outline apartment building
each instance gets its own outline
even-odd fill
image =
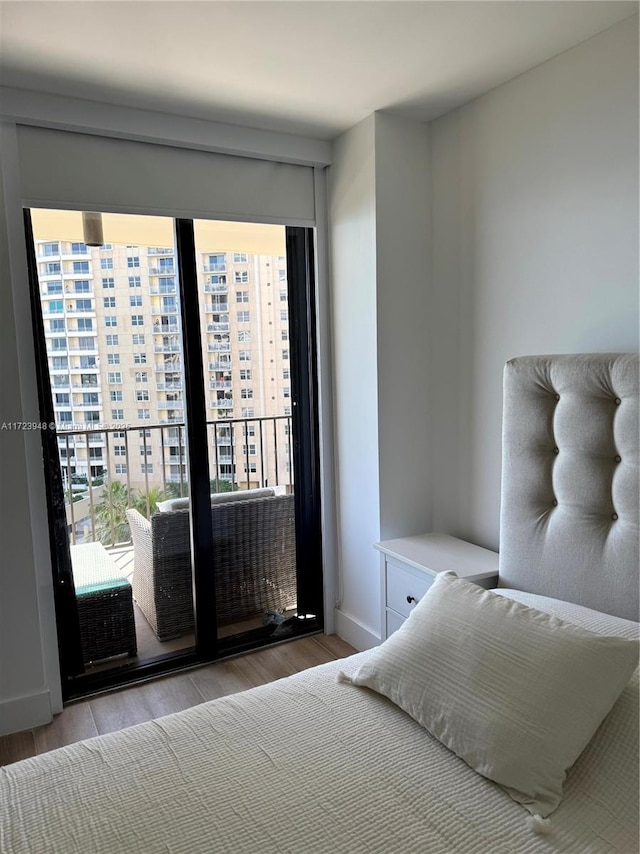
[[[68,491],[81,493],[85,484],[117,480],[145,494],[152,490],[186,492],[188,477],[183,380],[183,355],[176,257],[174,247],[108,244],[93,248],[71,240],[35,239],[42,312],[63,481]],[[291,485],[291,397],[286,257],[197,247],[197,272],[203,366],[209,440],[209,467],[212,481],[223,481],[240,488],[278,484]]]

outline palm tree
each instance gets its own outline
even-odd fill
[[[153,486],[145,493],[141,491],[133,491],[131,507],[139,511],[144,517],[149,518],[154,513],[158,512],[157,503],[165,499],[165,495],[161,488],[157,486]]]
[[[170,481],[166,485],[166,495],[167,499],[172,499],[177,498],[188,497],[189,493],[189,485],[187,481],[179,482]]]
[[[129,525],[126,516],[126,510],[130,508],[136,509],[147,518],[154,513],[158,512],[157,504],[165,498],[163,491],[157,486],[151,487],[147,493],[134,489],[128,489],[126,485],[119,481],[112,481],[104,486],[101,501],[95,506],[95,538],[104,545],[114,545],[118,543],[128,542],[131,538]]]
[[[114,545],[121,542],[127,542],[130,538],[130,531],[126,516],[126,511],[131,505],[132,495],[126,484],[119,481],[111,481],[103,486],[102,497],[95,507],[95,539],[105,545]]]

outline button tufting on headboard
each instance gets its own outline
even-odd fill
[[[506,363],[504,381],[503,456],[500,562],[500,584],[562,599],[632,619],[638,619],[639,516],[638,354],[586,354],[518,358]],[[563,512],[550,512],[560,506]]]

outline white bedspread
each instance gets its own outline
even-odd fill
[[[414,854],[634,854],[638,849],[637,709],[638,673],[568,776],[563,803],[550,817],[549,834],[539,835],[529,827],[528,814],[496,785],[478,775],[390,702],[376,694],[336,681],[339,670],[354,671],[365,653],[245,692],[201,705],[180,713],[74,745],[3,768],[0,780],[0,850],[9,854],[23,852],[69,854],[134,854],[220,852],[232,854],[315,854]],[[600,631],[611,631],[607,618],[597,626],[586,610],[560,604],[545,609]],[[627,636],[633,636],[632,624],[616,621]]]

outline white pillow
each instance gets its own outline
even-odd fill
[[[388,697],[479,773],[504,787],[508,794],[535,815],[548,816],[562,799],[562,785],[567,771],[582,752],[634,672],[638,662],[638,641],[596,634],[457,578],[453,572],[440,574],[401,628],[371,654],[350,679],[353,684],[370,688]]]

